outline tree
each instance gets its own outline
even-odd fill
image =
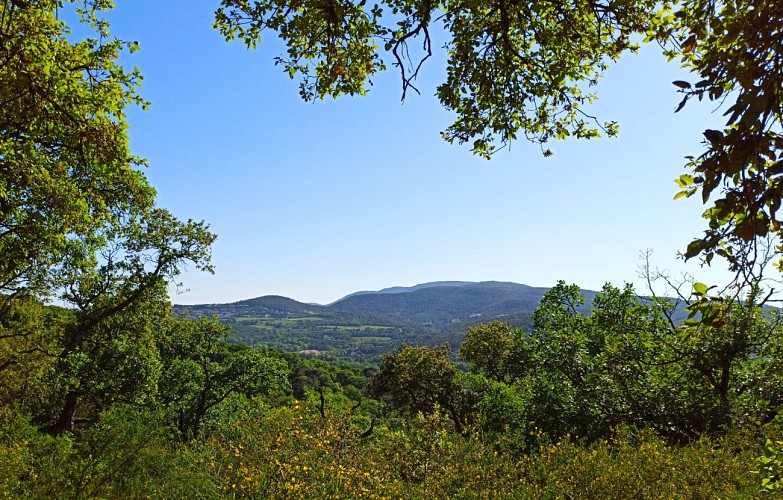
[[[604,332],[593,327],[589,317],[579,311],[584,299],[578,287],[561,281],[544,295],[539,306],[532,315],[534,326],[530,334],[518,336],[509,361],[509,370],[517,379],[517,383],[529,402],[527,412],[531,427],[538,427],[553,436],[576,435],[588,439],[607,436],[613,426],[619,423],[617,407],[622,407],[622,402],[615,396],[615,386],[607,383],[604,368]]]
[[[71,429],[78,410],[90,421],[114,403],[137,403],[152,396],[159,367],[153,338],[158,325],[169,311],[167,286],[174,285],[183,266],[193,263],[198,270],[211,271],[209,246],[215,239],[203,222],[179,221],[166,211],[155,207],[155,192],[140,169],[146,163],[129,152],[125,111],[131,105],[147,106],[136,90],[142,77],[137,70],[127,71],[116,61],[123,50],[135,51],[136,44],[112,39],[102,13],[113,6],[111,1],[11,0],[0,3],[0,231],[0,376],[9,383],[3,402],[18,405],[22,399],[31,400],[18,389],[30,386],[45,370],[47,395],[38,394],[35,421],[55,435]],[[41,302],[53,298],[72,310],[58,319],[40,310]],[[85,38],[79,39],[62,19],[75,18]]]
[[[238,344],[234,345],[225,342],[231,329],[217,320],[203,317],[196,320],[185,318],[168,318],[164,330],[157,340],[161,358],[162,371],[158,386],[158,400],[173,417],[180,435],[184,438],[197,438],[207,418],[229,404],[232,398],[244,398],[245,403],[258,396],[282,396],[291,393],[291,387],[288,380],[289,371],[287,363],[282,359],[270,357],[259,350]]]
[[[497,381],[503,381],[506,377],[506,364],[515,340],[515,330],[505,323],[494,321],[488,324],[479,324],[468,328],[465,340],[460,348],[459,354],[460,358],[468,363],[472,370],[484,373],[490,378]]]
[[[783,334],[779,312],[762,310],[758,305],[758,290],[741,300],[707,295],[707,286],[696,283],[696,293],[688,307],[693,317],[684,323],[672,321],[670,299],[641,300],[630,285],[620,289],[607,284],[595,300],[590,314],[580,313],[573,305],[581,302],[579,289],[561,282],[547,293],[535,313],[533,332],[518,337],[508,361],[509,369],[527,404],[526,416],[530,424],[558,437],[568,433],[591,439],[607,437],[617,424],[649,425],[669,439],[683,441],[711,434],[721,434],[732,428],[771,421],[783,400],[781,362]]]
[[[781,202],[783,91],[783,59],[779,42],[783,26],[783,7],[778,0],[690,0],[657,2],[652,0],[572,0],[516,2],[501,0],[438,1],[384,0],[370,5],[364,0],[221,0],[214,24],[228,41],[237,38],[254,48],[264,30],[274,31],[287,46],[287,54],[275,59],[292,78],[301,77],[300,92],[305,100],[348,94],[365,94],[373,75],[387,68],[384,57],[401,73],[403,100],[410,89],[418,92],[414,82],[422,66],[433,53],[431,33],[445,33],[444,49],[448,57],[446,81],[436,89],[441,105],[456,113],[456,121],[441,134],[449,142],[470,143],[474,152],[487,158],[520,135],[541,144],[546,156],[552,152],[542,146],[552,139],[596,137],[600,132],[615,135],[618,127],[613,121],[601,123],[582,109],[597,97],[588,91],[612,60],[637,49],[636,39],[662,44],[669,59],[678,59],[698,80],[673,82],[684,96],[678,111],[692,98],[714,100],[729,118],[723,130],[705,130],[705,152],[691,157],[686,167],[692,172],[677,179],[682,189],[678,197],[690,196],[700,191],[705,204],[713,200],[704,214],[709,226],[703,237],[694,240],[684,253],[686,259],[702,255],[708,264],[716,254],[727,258],[731,267],[738,271],[749,254],[741,251],[745,244],[769,233],[783,235],[779,210]]]
[[[464,385],[464,390],[470,393],[474,399],[472,420],[481,430],[496,433],[504,433],[508,432],[517,437],[521,437],[520,441],[513,446],[524,446],[528,431],[528,414],[531,404],[527,397],[531,394],[523,389],[525,388],[486,378],[483,374],[469,372],[461,375],[461,380]],[[509,441],[517,441],[513,436]]]
[[[99,412],[115,402],[138,402],[154,395],[158,366],[158,358],[154,340],[170,310],[167,287],[174,284],[183,266],[191,262],[200,270],[211,271],[210,246],[215,237],[202,222],[181,222],[164,210],[157,209],[137,214],[126,214],[130,219],[119,225],[107,228],[100,236],[107,242],[98,255],[91,255],[89,262],[66,265],[58,280],[62,287],[59,298],[74,308],[74,320],[65,327],[53,355],[57,362],[55,386],[60,392],[57,397],[52,397],[53,409],[45,428],[55,434],[70,430],[80,402],[87,402]]]
[[[690,196],[700,191],[705,204],[719,187],[721,192],[704,213],[709,225],[703,237],[692,242],[685,253],[686,258],[702,254],[708,263],[716,254],[727,258],[733,270],[741,271],[756,251],[755,242],[769,234],[783,235],[780,218],[777,213],[782,200],[780,175],[783,171],[783,55],[780,41],[783,25],[783,6],[775,0],[714,2],[709,0],[688,0],[672,16],[672,6],[666,5],[657,19],[656,28],[648,36],[664,41],[669,40],[667,54],[670,59],[679,58],[682,64],[697,76],[697,82],[673,82],[684,95],[678,110],[692,98],[716,100],[728,118],[721,130],[705,130],[705,150],[701,155],[690,157],[687,166],[694,173],[681,176],[678,182],[683,189],[677,196]]]
[[[136,92],[141,77],[137,70],[126,72],[115,60],[123,49],[135,49],[135,44],[110,39],[108,24],[98,17],[111,3],[105,0],[88,0],[79,11],[83,29],[93,28],[88,38],[75,42],[70,29],[58,16],[64,2],[53,0],[30,0],[0,2],[0,172],[0,285],[0,292],[6,301],[18,293],[46,294],[50,290],[52,277],[64,259],[75,253],[88,254],[103,244],[97,233],[131,209],[144,210],[152,207],[155,192],[139,169],[145,162],[129,152],[124,110],[131,104],[146,105]]]
[[[404,345],[384,357],[379,369],[369,382],[367,388],[369,393],[375,398],[387,401],[404,413],[413,416],[419,413],[432,414],[439,407],[448,413],[458,431],[462,428],[468,408],[465,402],[466,397],[459,382],[458,370],[449,358],[449,349],[447,344],[429,347]]]
[[[47,382],[56,359],[55,354],[58,348],[58,340],[62,335],[66,326],[73,322],[72,312],[60,307],[47,307],[33,297],[18,297],[15,301],[5,303],[8,309],[4,313],[4,320],[0,325],[0,407],[15,407],[19,410],[28,413],[38,407],[39,402],[49,399],[50,394]]]

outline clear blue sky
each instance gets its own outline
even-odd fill
[[[673,111],[679,100],[671,81],[682,78],[676,63],[667,63],[654,47],[645,47],[639,56],[628,56],[610,69],[598,89],[601,99],[591,110],[601,118],[619,120],[622,129],[618,139],[552,143],[555,157],[543,158],[537,146],[519,142],[487,161],[472,156],[468,149],[443,142],[438,135],[453,119],[434,99],[435,85],[442,79],[444,61],[441,53],[425,67],[420,96],[413,95],[401,106],[398,75],[392,72],[378,78],[369,96],[308,103],[300,101],[297,86],[271,60],[283,50],[271,34],[255,52],[236,42],[227,44],[211,26],[216,2],[121,0],[110,17],[115,36],[140,42],[142,50],[121,60],[126,64],[139,66],[145,77],[141,93],[153,103],[148,112],[130,111],[130,138],[134,152],[150,160],[149,178],[158,191],[158,203],[182,218],[206,219],[219,237],[214,247],[215,276],[189,271],[182,277],[188,292],[172,297],[175,303],[227,302],[269,294],[285,295],[301,301],[327,303],[351,292],[438,280],[507,281],[550,287],[560,278],[594,290],[606,283],[638,282],[639,251],[653,249],[653,265],[677,274],[686,269],[702,281],[722,284],[727,276],[718,269],[701,269],[696,262],[685,267],[675,254],[704,229],[699,200],[672,201],[677,190],[673,180],[683,172],[684,156],[699,153],[702,130],[723,123],[709,103],[690,105],[676,116]]]

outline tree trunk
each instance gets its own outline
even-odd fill
[[[77,391],[71,390],[66,395],[64,404],[57,421],[43,429],[46,433],[56,436],[62,435],[65,432],[73,430],[73,422],[79,398],[79,395]]]

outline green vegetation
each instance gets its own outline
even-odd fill
[[[230,340],[260,347],[270,347],[290,352],[315,351],[324,359],[345,363],[378,364],[382,356],[403,345],[435,345],[446,342],[456,351],[464,337],[465,326],[497,318],[516,326],[528,328],[532,325],[530,317],[546,290],[513,283],[484,282],[480,283],[459,282],[446,284],[434,283],[387,291],[353,294],[327,306],[305,304],[283,297],[269,296],[228,304],[174,306],[175,313],[192,317],[217,315],[235,331]],[[586,292],[591,298],[595,292]]]
[[[781,405],[783,330],[777,314],[764,314],[749,301],[725,303],[724,316],[677,326],[667,323],[661,303],[640,304],[632,290],[606,287],[589,314],[575,311],[582,298],[577,288],[560,283],[546,295],[535,315],[535,328],[529,333],[498,322],[470,327],[459,356],[475,370],[462,373],[453,363],[447,346],[422,347],[404,346],[385,357],[378,369],[361,370],[271,350],[259,350],[225,342],[229,329],[216,320],[172,318],[161,323],[157,338],[155,385],[144,397],[91,408],[71,433],[55,434],[35,424],[35,410],[9,404],[0,407],[0,493],[9,498],[66,495],[76,497],[135,497],[454,498],[542,498],[574,496],[596,498],[751,498],[779,488],[781,427],[775,408]],[[730,375],[726,390],[715,383],[727,358]],[[688,348],[699,352],[698,361],[688,355]]]
[[[319,356],[327,360],[365,364],[374,362],[410,336],[401,333],[402,329],[397,327],[376,325],[334,325],[332,319],[317,317],[279,319],[265,318],[236,318],[236,322],[226,321],[233,329],[232,341],[261,347],[268,347],[290,352],[298,352],[317,351]]]
[[[701,256],[709,263],[715,255],[726,258],[733,270],[741,270],[756,254],[749,244],[768,234],[783,235],[783,221],[779,218],[783,107],[783,69],[779,41],[783,26],[783,13],[778,0],[666,0],[581,0],[510,2],[505,0],[429,1],[400,0],[358,1],[284,0],[221,0],[215,25],[228,41],[238,38],[252,48],[258,44],[265,29],[273,32],[286,44],[286,52],[274,60],[293,78],[300,78],[300,95],[306,100],[366,93],[374,75],[387,69],[389,62],[400,73],[403,100],[408,91],[416,91],[416,76],[435,50],[442,49],[447,62],[445,81],[435,89],[440,103],[455,114],[455,121],[441,134],[446,141],[469,144],[474,152],[486,158],[519,137],[541,144],[543,155],[550,155],[549,140],[616,135],[619,125],[612,121],[601,122],[589,113],[589,106],[597,97],[591,90],[611,63],[625,53],[637,51],[640,42],[661,44],[666,57],[691,72],[693,80],[672,82],[683,96],[678,112],[692,99],[713,101],[728,120],[721,130],[704,130],[703,151],[688,158],[687,173],[678,178],[682,198],[700,193],[704,203],[710,205],[704,213],[708,228],[687,247],[686,258]],[[444,46],[434,46],[430,34],[445,33]]]
[[[216,318],[172,316],[167,290],[186,264],[209,272],[212,236],[203,222],[182,222],[154,204],[154,193],[127,147],[125,107],[143,103],[135,93],[140,76],[117,65],[118,52],[136,46],[112,39],[101,13],[112,5],[106,0],[81,1],[76,11],[88,38],[76,41],[59,14],[69,3],[50,0],[13,0],[0,3],[0,315],[0,497],[7,498],[574,498],[748,498],[780,490],[783,392],[783,329],[781,311],[765,309],[763,264],[780,256],[771,253],[757,260],[759,237],[777,231],[780,98],[780,3],[687,1],[672,15],[672,5],[636,0],[615,3],[387,2],[399,24],[382,27],[383,7],[347,2],[307,3],[223,1],[217,24],[228,37],[238,35],[253,45],[263,27],[278,29],[289,46],[289,60],[281,61],[291,75],[302,74],[305,98],[363,91],[368,76],[384,67],[376,55],[376,38],[396,57],[407,57],[407,42],[426,33],[436,14],[451,34],[449,74],[438,95],[460,117],[446,133],[448,140],[473,141],[478,153],[491,154],[494,137],[505,143],[521,131],[542,142],[552,137],[596,135],[579,114],[579,105],[590,100],[579,86],[596,78],[605,62],[632,48],[631,37],[639,32],[671,45],[671,52],[702,77],[699,83],[675,82],[686,97],[734,98],[727,130],[706,132],[708,152],[690,165],[699,176],[681,179],[685,196],[722,187],[724,198],[708,211],[710,231],[686,253],[725,256],[742,279],[722,292],[694,282],[685,322],[677,322],[671,299],[639,299],[634,289],[606,286],[586,311],[581,290],[561,282],[543,295],[526,330],[497,322],[469,327],[459,354],[472,371],[460,371],[447,344],[398,347],[373,368],[349,366],[228,342],[230,329]],[[363,346],[396,344],[381,334],[402,328],[394,317],[410,297],[398,295],[377,316],[357,312],[355,304],[379,298],[361,294],[342,303],[340,320],[280,296],[259,302],[265,319],[232,319],[238,327],[322,328],[331,338],[351,338]],[[430,288],[420,290],[424,308],[412,315],[433,331],[447,331],[432,310],[437,303]],[[446,311],[453,319],[472,312],[461,306]],[[411,88],[413,75],[403,72],[404,89]],[[317,61],[313,80],[305,60]]]

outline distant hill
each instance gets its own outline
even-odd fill
[[[174,313],[194,316],[215,315],[236,330],[235,341],[278,348],[289,351],[310,351],[341,360],[374,361],[403,343],[430,345],[448,341],[456,350],[463,339],[468,325],[499,319],[530,330],[531,324],[530,315],[537,307],[547,288],[504,282],[476,282],[446,281],[426,283],[408,287],[392,287],[377,291],[364,291],[350,294],[329,305],[308,304],[280,296],[265,296],[226,304],[174,305]],[[590,311],[590,305],[597,292],[582,290],[586,300],[585,312]]]
[[[335,302],[339,302],[351,297],[360,295],[377,294],[404,293],[415,291],[425,288],[447,286],[460,286],[474,284],[476,282],[454,281],[439,281],[437,282],[430,282],[407,287],[403,286],[398,286],[386,288],[378,291],[363,291],[355,292],[344,297]]]
[[[537,288],[519,284],[493,281],[489,282],[470,283],[460,282],[430,283],[407,288],[397,287],[376,292],[366,292],[350,295],[328,306],[330,310],[346,312],[361,312],[381,315],[403,319],[409,322],[438,324],[489,320],[524,312],[531,312],[536,309],[547,288]],[[587,302],[591,301],[596,292],[585,291]]]
[[[427,283],[406,287],[392,287],[377,291],[363,291],[350,294],[329,305],[307,304],[283,296],[266,296],[225,304],[174,305],[174,313],[193,316],[217,315],[223,322],[232,326],[235,334],[231,340],[254,345],[273,347],[287,351],[305,351],[335,360],[374,364],[382,356],[402,344],[432,345],[447,342],[456,350],[463,340],[467,327],[473,324],[500,320],[529,331],[532,327],[531,315],[548,289],[515,283],[491,281],[482,282],[444,281]],[[589,313],[597,291],[581,290],[586,302],[580,312]],[[676,322],[684,320],[688,314],[681,308],[673,315]]]
[[[323,306],[302,303],[286,297],[278,296],[264,296],[232,303],[220,304],[174,305],[174,312],[178,314],[186,314],[197,316],[201,314],[212,315],[217,315],[221,317],[233,317],[245,315],[266,316],[278,318],[295,317],[314,314],[321,310]]]
[[[318,317],[340,319],[347,315],[374,318],[383,323],[424,323],[441,324],[468,321],[472,318],[497,318],[535,310],[548,288],[538,287],[506,282],[464,282],[450,281],[427,283],[409,287],[394,287],[376,291],[363,291],[350,294],[329,305],[307,304],[285,297],[272,295],[223,304],[175,305],[175,313],[195,315],[204,314],[226,317],[248,316],[274,318]],[[584,294],[588,305],[597,293],[585,290]]]

